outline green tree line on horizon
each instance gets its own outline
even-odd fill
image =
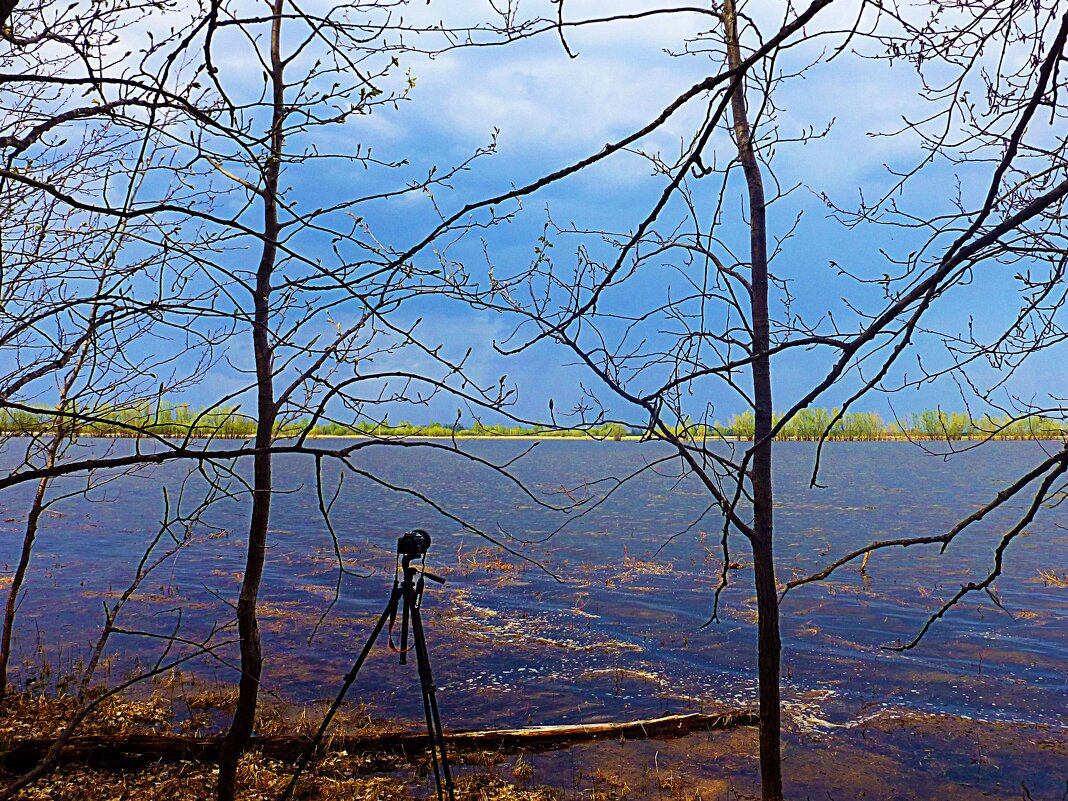
[[[876,412],[849,412],[836,419],[840,409],[812,408],[800,411],[780,432],[778,440],[815,441],[829,428],[828,440],[865,441],[909,439],[956,440],[975,438],[1018,439],[1056,439],[1068,434],[1065,422],[1041,416],[982,415],[978,418],[962,412],[926,410],[889,421]],[[76,424],[64,423],[71,435],[110,437],[182,437],[236,439],[254,437],[257,419],[241,412],[239,405],[221,408],[196,408],[187,403],[163,403],[150,407],[144,404],[130,407],[75,410],[64,420],[77,419]],[[644,431],[615,423],[567,427],[554,427],[475,423],[414,423],[404,420],[393,423],[387,419],[380,421],[364,420],[351,424],[332,422],[311,427],[312,436],[425,437],[501,437],[588,438],[619,441],[626,437],[647,437]],[[754,434],[754,414],[750,411],[732,416],[727,423],[700,424],[689,421],[674,432],[696,440],[723,438],[751,440]],[[46,411],[36,413],[18,409],[0,408],[0,433],[11,437],[55,430],[58,420]],[[294,436],[309,429],[307,419],[277,424],[278,436]]]

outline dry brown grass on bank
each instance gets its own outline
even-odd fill
[[[218,733],[236,704],[237,690],[226,687],[196,687],[184,689],[177,685],[146,698],[115,696],[103,699],[78,727],[76,735],[179,734],[205,736]],[[56,696],[22,692],[10,694],[0,702],[0,746],[17,739],[56,737],[79,709],[76,697],[68,695]],[[256,733],[264,735],[286,734],[311,735],[317,730],[325,704],[310,708],[299,708],[283,703],[263,703],[257,719]],[[400,730],[395,723],[373,718],[363,706],[343,707],[335,717],[333,732],[348,734],[359,732]],[[101,688],[89,692],[85,703],[103,695]]]
[[[5,745],[13,740],[25,738],[50,738],[58,735],[78,709],[78,702],[71,696],[52,697],[27,693],[10,693],[0,704],[0,745]],[[173,700],[162,697],[153,697],[146,699],[131,699],[112,697],[104,700],[87,717],[79,729],[78,734],[118,735],[136,733],[162,733],[170,731],[174,710]]]
[[[180,763],[127,772],[95,770],[79,766],[64,768],[24,791],[17,798],[21,801],[184,801],[213,798],[217,771],[215,765]],[[412,801],[425,796],[425,782],[419,783],[420,790],[413,791],[411,784],[395,776],[364,776],[352,774],[345,756],[335,755],[318,762],[299,783],[293,797],[297,801]],[[292,767],[251,753],[242,759],[238,770],[239,801],[276,801],[288,783]],[[557,794],[546,788],[524,789],[494,775],[482,773],[458,777],[456,792],[457,801],[555,801]]]
[[[15,796],[20,801],[182,801],[213,798],[218,767],[212,762],[185,761],[174,763],[161,763],[125,770],[103,769],[80,764],[65,765]],[[294,801],[409,801],[434,795],[425,770],[393,761],[342,752],[330,753],[312,763],[296,787]],[[90,715],[76,733],[116,735],[180,731],[187,728],[174,711],[188,708],[194,714],[228,707],[231,700],[227,691],[201,690],[183,697],[146,699],[108,698]],[[0,750],[23,738],[55,737],[78,708],[74,698],[15,693],[0,702]],[[250,752],[241,760],[238,776],[240,801],[276,801],[289,783],[293,765]],[[457,777],[457,801],[555,801],[557,794],[546,788],[522,788],[488,772]],[[344,712],[342,726],[345,730],[376,728],[388,725],[370,718],[363,709]],[[268,710],[257,728],[277,731],[285,727],[286,710]],[[523,781],[530,777],[521,759],[516,763],[515,779]],[[11,775],[0,773],[0,786],[15,778]],[[298,718],[287,731],[302,733]],[[385,769],[393,775],[367,775]]]

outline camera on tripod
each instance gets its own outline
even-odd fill
[[[415,529],[404,534],[398,538],[397,547],[397,555],[416,559],[421,558],[424,556],[431,544],[431,537],[427,532],[421,529]]]
[[[431,536],[423,529],[414,529],[399,537],[397,543],[397,563],[389,600],[325,716],[317,732],[303,752],[282,796],[282,801],[290,801],[298,780],[325,736],[331,721],[341,706],[377,639],[388,623],[390,649],[399,654],[399,663],[406,664],[410,630],[414,641],[411,647],[416,656],[432,763],[439,801],[455,801],[455,793],[436,696],[436,690],[431,671],[429,652],[423,629],[420,610],[424,587],[424,578],[443,585],[446,580],[425,570],[425,565],[415,566],[412,560],[423,559],[431,543]],[[394,645],[392,632],[399,614],[400,620],[400,645]]]

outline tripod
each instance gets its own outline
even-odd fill
[[[382,613],[342,685],[313,740],[298,761],[297,768],[282,796],[282,801],[290,798],[298,779],[321,742],[332,719],[337,712],[385,625],[389,622],[389,647],[398,654],[401,665],[407,663],[409,627],[412,634],[438,800],[455,801],[453,780],[446,753],[443,731],[437,704],[428,651],[420,614],[420,604],[426,578],[443,585],[444,579],[412,565],[414,559],[424,560],[431,538],[424,530],[416,529],[401,536],[398,540],[397,554],[400,567],[395,574],[391,595]],[[392,633],[399,606],[401,614],[400,647],[393,644]]]

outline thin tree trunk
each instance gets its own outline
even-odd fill
[[[773,423],[773,405],[770,368],[769,297],[765,195],[760,167],[753,145],[751,127],[747,117],[745,84],[742,80],[731,99],[734,133],[748,191],[751,275],[752,370],[756,444],[751,466],[754,512],[752,543],[758,611],[758,667],[760,728],[759,743],[762,798],[766,801],[779,801],[783,798],[780,735],[780,651],[779,618],[773,547],[774,507],[772,476],[772,446],[770,435]],[[738,69],[742,62],[738,37],[736,10],[732,0],[724,0],[724,24],[729,68]]]
[[[241,754],[246,750],[254,728],[263,661],[257,614],[257,605],[266,552],[272,489],[272,455],[264,450],[271,445],[277,413],[273,384],[273,349],[270,339],[270,310],[271,280],[276,261],[279,230],[277,199],[283,145],[284,101],[284,66],[280,52],[281,18],[284,0],[274,0],[270,45],[273,112],[269,152],[264,169],[263,201],[264,205],[264,242],[254,288],[254,314],[252,331],[257,382],[257,426],[255,442],[258,451],[254,458],[253,496],[245,568],[236,610],[241,654],[241,670],[238,699],[231,725],[221,745],[217,798],[221,801],[233,801],[236,794],[236,771]]]

